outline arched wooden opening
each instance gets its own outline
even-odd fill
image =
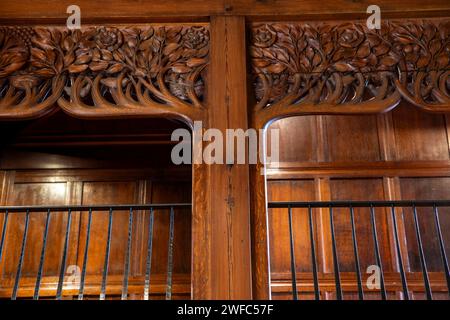
[[[250,51],[255,100],[252,112],[252,125],[257,128],[264,128],[277,119],[303,115],[367,115],[384,113],[396,108],[403,99],[410,106],[430,112],[442,113],[449,110],[449,84],[447,43],[449,38],[447,18],[425,22],[411,21],[387,21],[383,25],[380,32],[368,29],[364,23],[358,21],[346,22],[329,22],[255,23],[251,24],[252,36]],[[266,182],[264,176],[259,173],[265,169],[262,164],[252,167],[252,180],[255,185],[252,200],[252,222],[254,293],[257,298],[269,298],[271,281],[268,236],[269,232],[266,197]],[[422,58],[410,52],[417,46]],[[338,278],[339,268],[334,267],[335,278]],[[341,286],[339,279],[336,283],[336,293]],[[316,136],[317,141],[324,142],[324,137]]]
[[[269,167],[267,173],[268,202],[286,201],[290,202],[444,200],[448,199],[449,168],[448,115],[421,113],[406,102],[390,112],[378,115],[348,116],[314,116],[294,117],[276,121],[268,129],[276,128],[280,130],[280,168]],[[405,299],[400,268],[404,269],[409,299],[424,299],[426,295],[419,249],[416,238],[413,209],[407,206],[395,208],[395,231],[391,207],[374,207],[374,215],[380,260],[383,273],[387,299]],[[320,300],[336,299],[334,265],[329,207],[311,208],[311,222],[308,207],[292,209],[292,226],[295,266],[297,273],[298,299],[315,299],[314,277],[316,273]],[[367,269],[378,264],[371,222],[370,205],[363,207],[354,207],[351,213],[349,207],[333,208],[333,225],[343,298],[347,300],[360,298],[357,275],[361,277],[362,298],[367,299],[381,299],[381,288],[367,287],[374,270]],[[439,242],[439,232],[443,239],[444,249],[447,257],[450,249],[448,207],[439,207],[440,232],[436,227],[433,205],[416,208],[423,251],[433,299],[448,299],[448,291]],[[290,235],[288,212],[287,208],[268,209],[272,298],[277,299],[292,299]],[[395,234],[399,239],[400,259]],[[352,213],[355,234],[352,227]]]
[[[161,119],[97,120],[81,120],[73,118],[60,111],[36,120],[17,122],[1,122],[1,145],[0,168],[2,184],[1,207],[24,206],[20,212],[2,212],[1,225],[2,258],[0,265],[0,298],[10,298],[14,292],[18,299],[34,298],[47,299],[58,297],[59,279],[62,268],[64,277],[61,294],[62,299],[99,299],[138,299],[191,298],[190,276],[191,268],[191,169],[190,165],[176,166],[171,162],[171,150],[174,144],[170,138],[173,130],[187,127],[180,122]],[[175,209],[172,222],[170,205],[161,209],[158,204],[189,204]],[[31,210],[25,244],[21,245],[25,234],[27,210]],[[144,206],[152,204],[156,206],[130,210],[131,206]],[[66,233],[69,220],[68,210],[70,210],[70,230]],[[20,263],[20,281],[16,281]],[[43,207],[42,211],[33,211],[37,206]],[[56,210],[52,206],[68,207]],[[106,206],[101,210],[96,210],[96,206]],[[74,209],[80,205],[85,209]],[[110,216],[108,206],[113,212]],[[110,217],[111,231],[109,236]]]

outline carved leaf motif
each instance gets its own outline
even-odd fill
[[[0,27],[0,91],[7,92],[7,85],[12,87],[17,100],[30,101],[39,101],[42,108],[51,106],[65,93],[63,99],[65,107],[91,95],[84,103],[93,103],[106,109],[113,103],[128,106],[130,110],[137,106],[146,106],[150,105],[154,108],[163,108],[165,104],[173,106],[172,111],[179,114],[188,113],[202,106],[205,67],[208,63],[209,47],[209,31],[207,25],[170,25],[116,28],[117,27],[89,27],[71,31],[57,27],[24,28],[16,27]],[[0,108],[16,102],[12,98],[4,102],[0,96]],[[73,107],[86,108],[84,104]],[[70,97],[69,101],[64,99]]]
[[[252,32],[252,43],[249,50],[252,61],[258,108],[273,107],[279,101],[286,103],[325,103],[332,104],[357,103],[374,98],[378,100],[401,93],[402,96],[418,105],[425,106],[446,103],[450,105],[449,79],[450,57],[450,21],[446,19],[437,19],[433,21],[384,21],[380,30],[369,30],[365,24],[360,22],[336,23],[332,22],[318,23],[276,23],[254,24]]]

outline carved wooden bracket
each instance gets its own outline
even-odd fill
[[[253,111],[254,122],[260,127],[273,119],[294,115],[315,114],[354,114],[383,112],[394,108],[402,98],[422,109],[433,112],[450,112],[450,20],[446,18],[426,21],[389,21],[383,23],[380,30],[369,30],[364,22],[340,23],[333,22],[319,23],[256,23],[252,25],[252,37],[250,51],[256,101]]]
[[[0,119],[26,119],[38,117],[55,110],[58,106],[68,113],[78,117],[90,118],[95,117],[112,117],[153,116],[176,117],[189,120],[202,118],[205,107],[203,103],[205,72],[209,56],[209,33],[208,26],[203,24],[193,25],[161,25],[102,27],[87,27],[73,31],[60,27],[0,27]]]

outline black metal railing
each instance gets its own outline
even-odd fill
[[[287,222],[289,230],[290,274],[292,299],[299,300],[299,282],[297,278],[298,272],[296,264],[294,236],[293,209],[301,208],[303,212],[307,212],[307,219],[301,221],[307,221],[309,234],[312,277],[306,277],[314,284],[307,284],[314,287],[314,299],[321,300],[319,277],[319,268],[317,260],[317,246],[314,236],[314,212],[320,211],[328,216],[330,231],[331,260],[333,264],[334,291],[336,300],[344,299],[336,233],[335,219],[337,216],[336,212],[339,208],[339,214],[348,214],[350,221],[351,246],[353,255],[354,265],[352,272],[356,278],[357,298],[363,301],[365,292],[361,274],[360,252],[358,248],[357,232],[355,225],[355,209],[366,208],[369,214],[371,234],[364,236],[372,238],[375,264],[380,268],[379,287],[379,293],[382,300],[387,300],[387,291],[383,263],[380,252],[379,236],[381,231],[377,229],[377,219],[374,208],[382,208],[387,217],[391,219],[391,227],[387,232],[392,232],[391,237],[396,258],[397,272],[401,281],[401,286],[398,291],[402,293],[401,299],[407,300],[411,299],[412,288],[409,287],[408,278],[410,270],[406,270],[401,245],[406,240],[400,238],[396,210],[402,210],[404,215],[410,214],[413,233],[416,239],[417,253],[420,263],[420,272],[423,283],[423,289],[426,299],[433,300],[433,294],[422,239],[422,235],[429,230],[422,230],[418,218],[418,208],[426,208],[431,212],[433,217],[428,222],[434,225],[435,234],[434,238],[437,242],[439,260],[441,264],[439,275],[446,287],[447,300],[450,295],[450,274],[447,253],[449,249],[445,243],[443,234],[450,232],[450,230],[443,230],[441,221],[440,212],[445,207],[450,207],[450,201],[340,201],[318,202],[268,202],[268,209],[283,209],[276,212],[269,210],[269,214],[278,214],[287,213]],[[446,218],[446,227],[450,225]],[[277,247],[276,242],[271,245]]]
[[[106,238],[106,249],[103,258],[103,268],[101,276],[101,284],[98,298],[103,301],[107,295],[106,287],[110,260],[111,241],[113,236],[113,213],[128,214],[128,226],[126,238],[126,247],[121,295],[121,299],[126,300],[128,296],[130,269],[131,250],[133,230],[133,214],[138,211],[149,215],[147,251],[146,249],[145,275],[142,283],[143,291],[143,299],[148,301],[150,294],[150,279],[152,272],[152,259],[154,235],[155,212],[169,213],[169,229],[167,249],[168,255],[165,291],[165,296],[169,301],[172,297],[174,258],[174,245],[175,211],[192,208],[190,203],[170,203],[166,204],[125,205],[77,206],[26,206],[0,207],[0,218],[3,218],[3,225],[0,230],[0,266],[9,258],[3,254],[9,231],[8,224],[14,214],[26,214],[21,224],[21,241],[17,245],[20,251],[10,298],[14,300],[19,298],[19,291],[25,254],[27,247],[27,241],[30,231],[30,220],[33,215],[45,214],[45,224],[42,236],[42,247],[39,253],[39,265],[35,280],[34,292],[31,297],[35,300],[39,299],[49,232],[49,227],[51,223],[51,216],[65,214],[67,216],[57,284],[55,298],[58,300],[63,298],[64,281],[65,277],[70,243],[70,237],[73,213],[78,212],[87,214],[86,237],[78,241],[84,241],[84,248],[80,279],[76,297],[80,300],[84,300],[87,272],[87,267],[89,259],[89,250],[91,239],[92,216],[101,212],[108,214],[108,226]]]

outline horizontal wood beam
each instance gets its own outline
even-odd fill
[[[272,278],[271,289],[273,293],[281,293],[290,294],[292,291],[292,284],[290,278],[290,273],[273,273]],[[311,273],[301,272],[297,272],[297,290],[303,293],[314,293],[314,281]],[[341,284],[344,292],[351,293],[356,293],[358,289],[356,275],[352,272],[341,272]],[[409,290],[416,292],[424,292],[423,280],[423,276],[421,272],[406,272]],[[436,272],[430,272],[429,276],[433,292],[447,292],[447,286],[444,273]],[[400,273],[396,272],[384,272],[386,290],[391,291],[402,291],[402,285],[400,279]],[[336,286],[333,273],[319,273],[318,278],[320,285],[321,292],[331,292],[335,291]],[[379,290],[372,290],[364,288],[365,293],[379,294]],[[363,282],[365,282],[368,275],[363,276]]]
[[[267,168],[267,179],[272,180],[282,180],[297,179],[319,177],[370,177],[389,176],[412,177],[427,177],[447,175],[450,174],[450,161],[379,161],[375,162],[340,162],[318,163],[296,162],[286,163],[280,163],[279,168]]]
[[[251,18],[270,17],[277,19],[281,16],[303,17],[310,16],[316,16],[317,18],[360,17],[366,16],[366,8],[373,3],[368,0],[357,1],[349,0],[322,1],[318,7],[316,0],[194,0],[187,1],[169,0],[143,0],[137,1],[121,0],[109,1],[103,0],[99,1],[79,0],[75,3],[71,1],[41,1],[25,0],[21,1],[11,0],[3,0],[0,9],[0,23],[22,21],[27,23],[41,21],[61,23],[68,17],[66,10],[69,5],[76,4],[81,8],[82,18],[85,22],[102,21],[114,22],[119,21],[131,21],[168,20],[203,20],[210,16],[223,15],[243,15]],[[446,0],[434,0],[424,1],[420,0],[402,1],[378,0],[376,4],[381,8],[383,14],[391,17],[400,16],[404,17],[443,16],[450,14],[450,3]]]

